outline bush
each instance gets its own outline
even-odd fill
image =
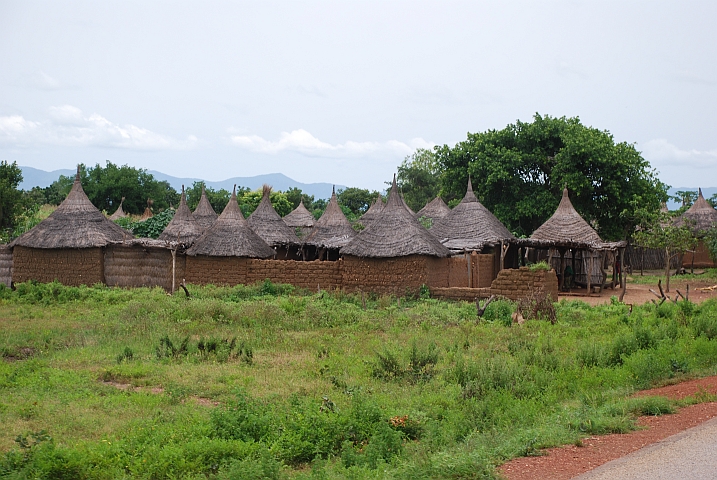
[[[490,303],[486,309],[486,310],[481,318],[489,322],[497,322],[508,327],[512,325],[512,314],[515,308],[515,304],[507,299],[499,299]]]

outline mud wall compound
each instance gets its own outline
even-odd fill
[[[2,283],[9,287],[12,283],[12,276],[13,258],[12,249],[5,246],[0,246],[0,283]]]
[[[185,276],[186,255],[177,255],[173,262],[171,250],[160,248],[154,248],[135,245],[131,246],[113,245],[105,248],[104,263],[104,269],[105,281],[108,286],[131,287],[161,287],[169,291],[172,287],[172,280],[175,279],[175,288]]]
[[[555,270],[540,270],[532,271],[527,267],[521,267],[518,269],[505,269],[501,271],[491,285],[490,290],[490,295],[502,296],[514,301],[523,298],[529,297],[540,292],[544,293],[554,302],[558,302],[558,282]]]
[[[104,274],[103,248],[68,249],[38,249],[15,246],[13,250],[13,282],[18,283],[33,280],[43,283],[48,283],[56,280],[65,285],[73,286],[86,285],[92,285],[105,282]]]

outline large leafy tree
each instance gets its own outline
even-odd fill
[[[531,122],[516,122],[501,130],[490,130],[482,133],[468,134],[468,139],[453,146],[436,147],[436,158],[443,170],[443,193],[445,199],[459,198],[464,195],[468,174],[472,177],[474,191],[484,205],[489,209],[511,230],[519,235],[529,235],[554,212],[560,200],[563,187],[568,186],[573,205],[584,218],[595,226],[599,234],[606,240],[624,239],[634,230],[635,222],[630,212],[634,205],[656,212],[667,198],[667,187],[658,180],[655,172],[632,144],[615,142],[611,133],[582,125],[579,118],[556,118],[536,114]]]
[[[337,193],[337,199],[340,206],[348,209],[348,216],[358,218],[368,209],[373,201],[377,198],[378,192],[354,187],[348,187],[350,188],[340,189]],[[345,209],[343,213],[347,213]]]
[[[204,182],[193,182],[193,184],[190,188],[186,188],[185,191],[187,198],[187,203],[191,210],[196,209],[201,197],[202,186],[205,186],[205,193],[210,204],[217,214],[220,214],[226,206],[231,196],[231,193],[225,189],[216,190],[210,187],[206,187]],[[239,198],[250,189],[239,186],[237,189],[237,197]]]
[[[411,209],[418,211],[439,194],[441,186],[441,177],[440,166],[437,161],[435,152],[425,149],[418,149],[411,155],[406,157],[402,163],[398,168],[397,181],[398,186],[403,194],[406,202]]]
[[[14,225],[16,216],[19,212],[21,206],[22,192],[17,188],[22,181],[22,172],[15,162],[9,163],[3,160],[0,164],[0,229],[11,229]]]

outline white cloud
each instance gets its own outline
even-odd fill
[[[348,141],[344,143],[334,144],[323,142],[304,129],[300,129],[289,132],[282,132],[278,141],[270,141],[256,135],[231,135],[232,144],[253,152],[268,154],[276,154],[282,152],[293,152],[315,157],[325,157],[338,158],[349,157],[384,156],[388,155],[392,157],[411,155],[417,148],[430,148],[434,145],[420,138],[413,139],[407,143],[396,140],[392,140],[385,142],[362,142]]]
[[[654,139],[645,143],[643,150],[643,155],[653,166],[698,168],[717,168],[717,150],[709,150],[703,151],[694,149],[690,150],[683,150],[664,139]]]
[[[118,125],[95,113],[86,117],[79,108],[69,105],[49,108],[48,119],[41,121],[29,121],[19,115],[0,117],[0,143],[19,145],[47,144],[60,146],[81,147],[89,146],[144,150],[186,149],[195,146],[198,140],[195,136],[189,136],[184,140],[178,140],[131,124]]]

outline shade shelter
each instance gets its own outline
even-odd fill
[[[193,217],[192,213],[187,204],[184,186],[182,186],[182,190],[180,204],[175,213],[172,219],[158,238],[158,240],[171,241],[175,241],[182,244],[187,245],[191,244],[195,240],[203,233],[202,229]]]
[[[114,221],[127,216],[122,207],[125,197],[122,197],[119,205],[115,212],[109,217],[109,220]]]
[[[283,218],[284,222],[290,227],[295,229],[299,238],[305,238],[310,234],[315,222],[314,216],[306,208],[303,203],[303,199],[301,199],[299,205],[291,212],[284,217]]]
[[[344,214],[339,205],[336,194],[334,189],[326,209],[320,218],[314,225],[312,232],[305,241],[305,244],[315,250],[315,254],[309,254],[307,258],[314,258],[332,260],[338,260],[339,250],[344,246],[355,236],[356,232]]]
[[[709,268],[717,266],[711,258],[704,241],[705,233],[710,229],[717,226],[717,210],[708,203],[704,197],[700,188],[698,191],[698,197],[694,204],[677,219],[675,223],[678,225],[686,225],[691,229],[698,240],[697,245],[691,256],[691,264],[692,268],[696,267]]]
[[[277,258],[286,259],[290,258],[290,247],[299,245],[300,241],[293,229],[286,224],[273,207],[270,200],[271,187],[264,184],[262,199],[254,212],[248,217],[247,221],[249,225],[267,244],[275,249],[277,253]]]
[[[429,218],[433,225],[439,220],[443,218],[451,212],[451,210],[441,197],[438,196],[428,203],[420,210],[416,214],[418,218]]]
[[[202,184],[201,196],[193,215],[197,223],[203,232],[210,228],[217,218],[217,215],[207,198],[204,185]]]
[[[364,227],[368,226],[373,220],[375,220],[384,207],[384,202],[379,192],[376,199],[371,204],[367,210],[359,219],[357,223],[361,224]]]
[[[103,250],[108,244],[121,242],[133,236],[110,220],[92,204],[83,190],[78,167],[77,173],[72,187],[66,198],[51,215],[27,232],[15,239],[9,246],[13,248],[13,281],[17,283],[32,280],[43,282],[50,282],[57,280],[67,285],[104,283],[103,264]]]

